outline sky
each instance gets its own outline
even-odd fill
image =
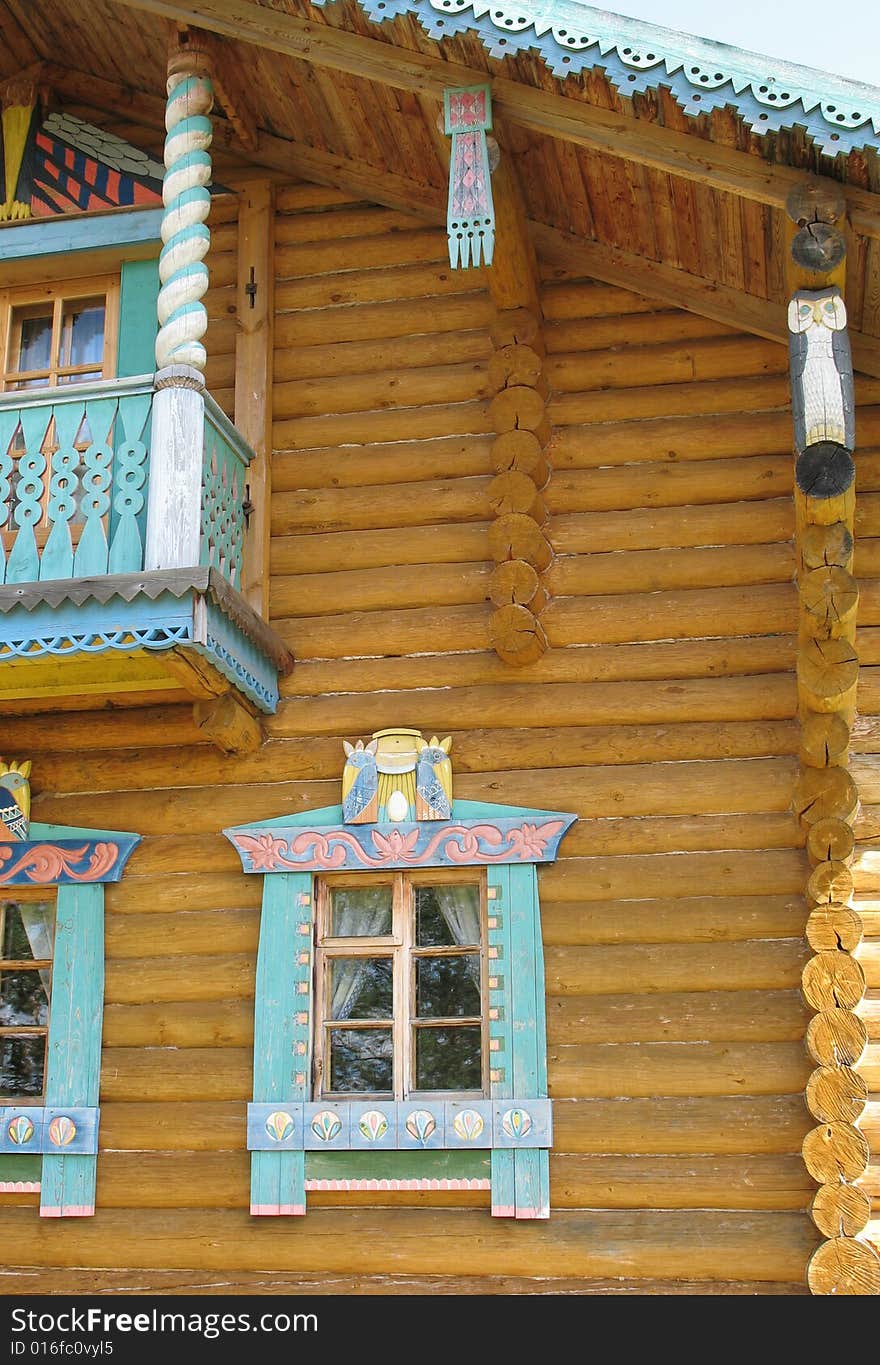
[[[696,0],[603,0],[595,0],[595,7],[786,60],[880,87],[880,0],[842,0],[830,7],[826,0]]]

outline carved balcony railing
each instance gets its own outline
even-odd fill
[[[250,708],[275,710],[278,674],[290,668],[290,655],[259,615],[239,593],[247,528],[247,469],[254,454],[210,395],[204,395],[203,443],[190,467],[201,470],[201,488],[187,491],[200,507],[200,535],[185,560],[152,557],[150,548],[176,494],[150,487],[154,436],[154,375],[0,394],[0,701],[56,696],[85,691],[99,698],[122,692],[185,692],[203,703],[235,688]],[[63,672],[61,661],[76,661]]]
[[[137,573],[143,570],[150,464],[150,427],[153,392],[153,376],[0,394],[0,583],[17,584],[109,574]],[[239,587],[246,522],[244,509],[247,467],[253,455],[220,407],[206,394],[201,513],[202,530],[200,564],[218,569],[233,587]]]

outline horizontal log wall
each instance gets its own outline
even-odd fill
[[[10,720],[4,747],[33,759],[36,819],[134,829],[146,837],[107,900],[107,978],[97,1216],[41,1227],[30,1195],[14,1196],[6,1218],[21,1264],[56,1268],[64,1285],[113,1283],[109,1268],[128,1267],[150,1287],[175,1269],[186,1286],[209,1270],[242,1287],[303,1286],[317,1272],[368,1291],[429,1284],[439,1292],[512,1292],[536,1278],[565,1292],[804,1292],[804,1270],[818,1237],[806,1213],[814,1188],[799,1153],[811,1121],[802,1097],[811,1066],[802,1042],[809,1014],[800,992],[809,868],[791,805],[798,765],[792,470],[785,349],[601,284],[553,276],[544,287],[553,476],[547,488],[551,600],[542,618],[550,648],[535,664],[505,665],[489,644],[491,428],[487,379],[493,311],[480,272],[449,270],[444,233],[327,190],[292,185],[277,200],[271,614],[297,660],[260,752],[230,760],[202,741],[185,707]],[[250,1084],[260,879],[243,875],[221,826],[337,802],[345,740],[397,723],[451,735],[457,797],[576,810],[558,865],[539,872],[546,953],[550,1092],[555,1100],[550,1222],[512,1227],[489,1217],[487,1194],[312,1194],[306,1219],[251,1220],[244,1119]],[[215,229],[222,269],[212,275],[211,319],[223,319],[235,264],[227,221]],[[228,402],[233,328],[217,320],[210,384]],[[862,390],[864,429],[880,435],[877,387]],[[865,629],[880,626],[880,592],[864,594]]]

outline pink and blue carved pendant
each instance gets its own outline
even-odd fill
[[[447,227],[451,267],[491,265],[494,251],[495,219],[486,133],[492,127],[490,88],[485,86],[444,90],[445,131],[452,137]]]

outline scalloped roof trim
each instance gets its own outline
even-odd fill
[[[502,0],[501,4],[482,0],[357,0],[369,18],[378,23],[405,14],[415,16],[428,35],[436,40],[467,31],[476,32],[493,58],[533,49],[558,78],[600,66],[623,95],[668,86],[688,114],[695,115],[718,107],[733,106],[758,134],[802,125],[829,156],[867,146],[880,147],[880,88],[820,71],[565,0]],[[332,0],[312,0],[320,8]]]

